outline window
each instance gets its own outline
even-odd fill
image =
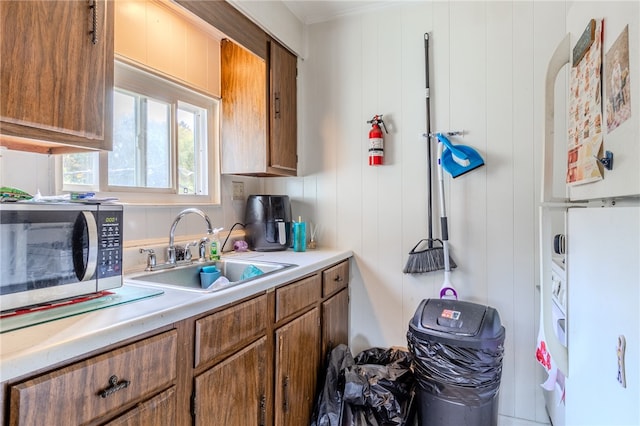
[[[133,202],[171,203],[218,202],[218,180],[217,149],[218,100],[206,96],[128,65],[116,61],[113,126],[113,151],[105,153],[64,154],[62,161],[62,189],[70,191],[77,190],[88,190],[106,192],[123,200]]]

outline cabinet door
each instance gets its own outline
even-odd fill
[[[176,425],[176,414],[177,404],[175,387],[171,387],[166,391],[147,401],[141,403],[128,412],[105,424],[105,426],[143,426],[172,425]]]
[[[322,361],[324,362],[329,352],[335,347],[340,344],[348,344],[349,324],[349,300],[348,289],[344,289],[329,299],[322,303]]]
[[[270,143],[270,167],[278,169],[283,174],[296,175],[297,163],[297,57],[273,40],[270,44],[270,91],[271,101],[270,122],[271,126]]]
[[[319,339],[320,341],[319,312],[317,307],[276,330],[276,365],[275,388],[275,424],[279,426],[297,426],[310,424],[310,421],[314,403],[317,379],[320,367]]]
[[[221,165],[222,173],[234,174],[251,173],[257,174],[266,172],[267,150],[267,74],[265,61],[242,47],[228,40],[223,40],[221,46],[221,89],[222,97],[221,156]]]
[[[266,359],[266,336],[195,378],[195,390],[194,409],[196,425],[210,425],[243,426],[258,425],[262,426],[266,424],[266,379],[265,374],[267,370]]]
[[[0,105],[1,134],[11,136],[2,140],[3,145],[20,149],[21,144],[31,144],[35,140],[56,142],[88,148],[111,149],[113,69],[113,2],[104,0],[78,1],[46,1],[0,1],[0,13],[2,17],[0,70],[2,101]],[[95,41],[92,31],[95,26]]]

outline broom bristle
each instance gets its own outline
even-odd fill
[[[410,253],[406,264],[403,273],[424,273],[445,269],[444,254],[443,247],[438,247]],[[458,267],[450,257],[449,259],[450,267],[453,268]]]

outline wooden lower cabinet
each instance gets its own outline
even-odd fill
[[[74,425],[91,424],[100,419],[108,419],[160,393],[176,383],[177,330],[170,331],[131,344],[13,385],[10,388],[10,425]],[[138,415],[141,419],[146,416],[153,415],[140,410]],[[166,410],[165,416],[174,415],[169,404]],[[176,397],[168,395],[165,401]],[[154,424],[141,422],[136,424]]]
[[[300,426],[310,424],[319,379],[324,372],[325,356],[336,344],[348,342],[349,297],[348,292],[349,265],[347,260],[300,279],[227,306],[186,319],[157,331],[107,348],[85,359],[37,375],[2,384],[0,395],[8,404],[8,410],[0,410],[0,425],[91,425],[98,424],[114,426],[143,425]]]
[[[105,424],[105,426],[145,426],[176,425],[176,412],[177,408],[176,391],[175,386],[146,401],[139,404],[128,412]]]
[[[265,425],[267,396],[266,389],[266,336],[225,360],[195,378],[195,388],[193,407],[195,425],[221,425],[228,426]]]
[[[320,317],[318,308],[314,306],[312,310],[276,330],[275,395],[275,426],[296,426],[309,424],[315,399],[316,387],[320,363]]]
[[[322,345],[321,358],[324,362],[333,348],[340,344],[348,344],[349,326],[349,300],[348,289],[345,288],[322,303]]]

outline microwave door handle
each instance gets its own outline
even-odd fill
[[[84,274],[81,278],[81,281],[85,281],[92,278],[97,268],[98,242],[98,234],[96,221],[94,216],[91,212],[83,211],[84,218],[87,225],[88,241],[88,250],[87,263]]]

